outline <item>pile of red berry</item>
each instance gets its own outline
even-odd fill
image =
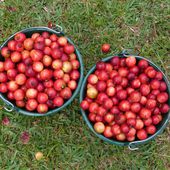
[[[59,37],[55,34],[51,34],[47,32],[37,33],[33,33],[31,37],[27,38],[25,34],[20,32],[15,35],[13,40],[10,40],[7,44],[7,46],[1,49],[1,57],[3,61],[0,61],[0,92],[5,94],[10,101],[15,102],[18,107],[24,108],[29,111],[36,111],[36,110],[40,113],[46,113],[50,109],[62,106],[66,100],[67,100],[71,97],[73,92],[76,88],[80,75],[79,70],[80,64],[75,53],[75,49],[73,45],[68,42],[66,36]]]
[[[87,112],[89,120],[94,124],[94,130],[98,133],[102,134],[106,137],[115,139],[121,141],[133,141],[137,139],[142,140],[146,139],[148,135],[152,135],[156,132],[157,128],[156,126],[161,122],[163,117],[169,110],[169,106],[167,103],[169,97],[167,92],[167,86],[163,78],[162,73],[156,70],[144,59],[137,61],[135,57],[131,56],[126,58],[122,58],[115,56],[108,62],[103,62],[101,61],[96,64],[96,69],[94,73],[90,74],[87,80],[86,95],[84,99],[81,103],[81,108]]]

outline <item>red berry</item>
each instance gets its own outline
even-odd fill
[[[146,128],[147,133],[152,135],[153,134],[156,132],[156,127],[153,125],[151,125],[147,127]]]
[[[132,67],[135,66],[136,62],[136,58],[132,56],[128,57],[126,59],[126,64],[128,67]]]
[[[147,138],[147,134],[146,130],[142,129],[137,131],[137,135],[138,139],[143,140]]]
[[[103,44],[101,49],[103,53],[108,53],[110,50],[110,44]]]

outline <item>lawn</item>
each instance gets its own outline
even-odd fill
[[[168,0],[77,0],[21,0],[0,0],[0,45],[4,42],[7,37],[21,29],[33,26],[47,26],[49,21],[62,26],[66,35],[70,37],[76,44],[82,55],[86,74],[92,65],[105,56],[100,50],[101,44],[106,42],[111,44],[111,51],[109,55],[120,52],[125,48],[132,48],[142,56],[147,57],[163,69],[167,76],[170,76],[170,70],[168,71],[170,64],[170,55],[169,51],[170,43],[169,25],[168,24],[170,4]],[[0,122],[6,115],[10,120],[10,124],[7,126],[0,124],[0,169],[5,170],[25,170],[29,169],[31,170],[58,169],[69,170],[73,169],[90,170],[101,170],[105,169],[112,170],[166,170],[170,169],[170,126],[167,127],[163,133],[154,140],[144,145],[139,146],[139,150],[135,151],[131,151],[126,147],[121,147],[103,142],[92,133],[84,122],[80,113],[78,96],[72,104],[62,111],[53,116],[39,118],[33,117],[27,117],[14,112],[9,113],[2,109],[1,105]],[[29,142],[25,145],[20,139],[22,132],[28,132],[30,136]],[[44,154],[44,158],[39,161],[35,160],[35,153],[39,151]]]

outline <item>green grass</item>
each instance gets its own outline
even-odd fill
[[[106,56],[100,52],[101,44],[106,42],[111,44],[111,50],[110,54],[120,53],[123,48],[131,48],[139,52],[141,56],[147,57],[161,67],[168,76],[168,65],[170,65],[170,55],[169,51],[170,43],[169,25],[168,19],[170,18],[169,11],[169,0],[111,0],[58,0],[54,1],[50,0],[4,0],[4,2],[0,2],[0,45],[4,42],[6,38],[15,32],[27,27],[36,26],[46,26],[49,21],[58,24],[62,26],[66,35],[72,38],[80,51],[83,57],[85,73],[99,60]],[[0,169],[5,170],[19,169],[23,170],[48,169],[61,169],[65,170],[70,169],[92,170],[94,169],[101,170],[105,169],[116,170],[135,170],[139,169],[144,170],[165,170],[170,169],[170,126],[167,127],[163,134],[147,144],[139,146],[139,150],[135,151],[131,151],[126,147],[121,147],[105,143],[96,137],[89,129],[82,119],[80,112],[78,98],[69,107],[54,116],[41,118],[27,117],[14,112],[8,113],[1,109],[0,119],[7,115],[10,119],[10,125],[6,126],[0,125]],[[20,136],[23,131],[30,132],[30,139],[29,143],[25,145],[21,143]],[[34,155],[38,151],[43,152],[45,158],[40,161],[36,161]]]

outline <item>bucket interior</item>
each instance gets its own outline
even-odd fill
[[[25,115],[34,116],[44,116],[53,114],[59,111],[65,107],[72,102],[72,101],[76,96],[78,93],[80,89],[83,78],[83,63],[81,55],[78,50],[75,46],[73,42],[67,37],[66,37],[69,43],[73,45],[74,45],[75,49],[75,53],[80,64],[79,70],[80,74],[80,77],[77,83],[78,84],[76,89],[73,93],[70,99],[66,101],[65,102],[61,107],[49,110],[47,113],[43,114],[41,114],[37,112],[30,112],[25,109],[19,108],[15,105],[15,102],[11,101],[9,102],[12,103],[14,105],[14,109],[18,112],[19,112]],[[45,31],[49,32],[51,34],[56,34],[58,36],[65,36],[63,32],[59,33],[52,29],[45,27],[32,27],[19,31],[19,32],[23,32],[26,36],[27,38],[31,37],[33,33],[41,33]],[[7,46],[8,41],[9,41],[15,38],[14,37],[18,32],[10,36],[2,45],[1,44],[0,51],[3,47]],[[0,93],[0,98],[3,99],[3,98],[7,100],[8,100],[6,94],[4,94]],[[4,57],[0,54],[0,61],[4,61]]]
[[[88,112],[81,109],[81,112],[83,117],[85,121],[89,127],[93,132],[94,133],[100,138],[105,141],[109,143],[118,145],[123,146],[128,145],[132,143],[137,144],[142,144],[149,141],[149,140],[153,139],[164,130],[170,118],[170,112],[163,115],[163,118],[161,122],[157,125],[156,124],[157,132],[155,134],[151,135],[149,135],[147,139],[143,140],[136,140],[132,142],[123,141],[125,142],[118,141],[114,139],[110,139],[103,136],[105,135],[101,135],[95,132],[93,128],[93,123],[90,122],[88,118]],[[163,76],[163,80],[166,82],[167,86],[167,92],[169,95],[170,98],[170,89],[168,80],[165,75],[158,66],[157,66],[152,62],[145,58],[140,56],[135,56],[137,60],[138,61],[142,59],[144,59],[148,61],[151,66],[152,66],[158,71],[162,72]],[[86,93],[85,93],[87,89],[86,87],[87,83],[87,79],[89,75],[93,73],[95,70],[95,66],[93,66],[88,73],[85,78],[83,82],[82,87],[80,93],[80,103],[85,97]],[[114,56],[110,56],[102,60],[102,61],[106,62],[110,62],[108,61]],[[119,54],[115,56],[123,57],[125,57],[121,54]],[[170,99],[169,97],[168,103],[170,106]],[[128,57],[127,55],[126,57]]]

